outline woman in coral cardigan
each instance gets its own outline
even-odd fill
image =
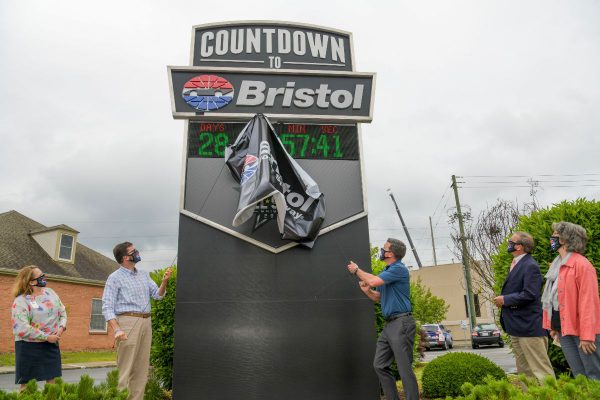
[[[587,243],[587,237],[586,230],[579,225],[567,222],[561,222],[552,224],[553,234],[550,239],[551,249],[558,252],[546,275],[547,280],[542,297],[543,309],[543,327],[551,331],[551,335],[559,342],[566,359],[574,375],[584,375],[591,379],[600,380],[600,300],[598,290],[598,279],[596,270],[587,258],[583,256]]]

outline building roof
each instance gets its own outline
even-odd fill
[[[53,260],[32,237],[30,233],[40,233],[51,229],[15,211],[0,213],[0,269],[17,271],[27,265],[36,265],[49,275],[51,275],[79,280],[105,281],[110,274],[119,267],[116,262],[78,242],[76,249],[74,264]],[[78,232],[65,225],[59,225],[51,228]]]
[[[59,229],[72,232],[74,233],[78,233],[80,232],[66,225],[62,224],[59,225],[57,225],[49,227],[45,227],[38,229],[33,229],[28,233],[33,234],[42,233]]]

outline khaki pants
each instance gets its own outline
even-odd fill
[[[143,400],[145,387],[148,379],[150,351],[152,339],[151,319],[128,316],[118,316],[117,319],[120,327],[127,335],[127,340],[120,341],[117,346],[117,365],[119,372],[119,377],[118,388],[122,390],[126,388],[129,390],[129,400]]]
[[[517,371],[520,375],[521,373],[531,378],[536,378],[540,383],[548,375],[555,376],[547,352],[548,341],[547,337],[521,337],[511,336],[511,340],[516,361]]]

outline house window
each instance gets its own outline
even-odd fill
[[[475,309],[475,313],[476,317],[481,317],[480,302],[479,304],[478,294],[473,294],[474,305]],[[469,315],[467,301],[467,297],[468,296],[464,295],[465,310],[467,319]]]
[[[59,253],[59,259],[71,261],[72,259],[73,246],[74,242],[74,237],[66,234],[62,234],[61,237]]]
[[[92,299],[92,307],[90,323],[90,331],[98,331],[107,332],[107,324],[105,319],[102,313],[102,299]]]

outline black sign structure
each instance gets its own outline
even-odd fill
[[[178,400],[196,399],[303,400],[362,400],[379,398],[379,387],[371,365],[375,342],[373,303],[359,291],[355,277],[348,274],[345,266],[351,258],[368,271],[370,265],[368,229],[361,156],[359,121],[368,123],[372,119],[374,74],[353,72],[352,37],[348,32],[310,25],[269,21],[247,21],[205,25],[193,27],[191,66],[169,68],[173,116],[185,119],[184,164],[180,212],[173,396]],[[326,216],[313,249],[280,238],[275,207],[268,199],[256,206],[255,216],[236,228],[232,223],[238,205],[239,187],[223,161],[226,146],[232,144],[246,123],[258,112],[268,116],[282,145],[318,185],[326,200]]]

